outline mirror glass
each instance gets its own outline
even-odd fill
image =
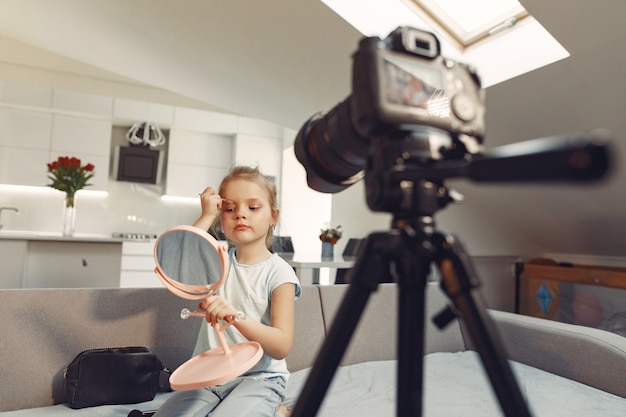
[[[187,299],[200,299],[210,296],[220,288],[227,274],[228,259],[226,246],[217,242],[211,235],[200,229],[190,226],[176,226],[160,235],[155,244],[154,254],[156,265],[156,272],[168,289],[177,295]]]

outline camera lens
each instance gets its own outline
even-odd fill
[[[317,114],[307,121],[300,130],[295,139],[294,148],[297,159],[305,168],[307,175],[307,182],[310,188],[325,193],[333,193],[343,190],[361,179],[369,150],[369,139],[358,134],[352,123],[351,112],[351,97],[348,98],[336,106],[325,114]]]

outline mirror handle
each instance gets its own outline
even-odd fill
[[[191,317],[205,317],[205,313],[197,311],[192,311],[187,308],[183,308],[180,313],[181,319],[185,320]],[[231,319],[227,320],[227,323],[220,329],[222,330],[235,322],[239,322],[246,319],[246,314],[242,311],[238,311]]]

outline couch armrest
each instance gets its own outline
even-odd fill
[[[490,311],[499,330],[510,359],[586,384],[622,397],[626,397],[625,373],[626,369],[626,338],[617,334],[597,329],[499,311]]]

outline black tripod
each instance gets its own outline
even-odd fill
[[[530,413],[506,357],[495,327],[478,294],[479,281],[471,262],[461,245],[454,237],[437,231],[433,218],[435,213],[454,200],[442,181],[447,177],[464,177],[487,182],[508,181],[512,182],[585,181],[601,178],[608,170],[608,151],[602,139],[563,138],[534,141],[502,148],[469,162],[462,160],[425,161],[413,166],[398,168],[385,161],[386,155],[399,155],[401,152],[388,152],[394,146],[402,150],[406,143],[373,139],[373,152],[365,178],[368,204],[374,210],[393,213],[391,231],[370,234],[360,248],[355,265],[349,273],[350,284],[294,409],[293,417],[313,417],[318,410],[370,296],[381,282],[395,281],[399,287],[398,320],[397,417],[418,417],[422,415],[424,337],[425,331],[425,293],[431,265],[435,263],[442,275],[441,288],[454,304],[437,315],[434,320],[439,327],[443,327],[458,316],[467,328],[504,413],[508,417],[531,417]]]
[[[394,217],[392,231],[370,234],[360,249],[354,268],[348,273],[351,279],[349,287],[301,394],[293,413],[294,417],[315,416],[369,298],[380,282],[390,281],[390,273],[399,285],[397,395],[397,416],[402,417],[413,417],[422,415],[422,385],[425,320],[424,316],[425,294],[431,263],[437,264],[442,276],[442,288],[452,301],[466,324],[479,353],[501,405],[507,416],[531,416],[504,354],[493,325],[475,291],[479,284],[469,260],[461,246],[454,238],[435,231],[432,216],[418,215],[410,219]],[[453,308],[448,308],[436,317],[436,321],[441,328],[456,317]],[[436,198],[427,188],[421,197]]]

